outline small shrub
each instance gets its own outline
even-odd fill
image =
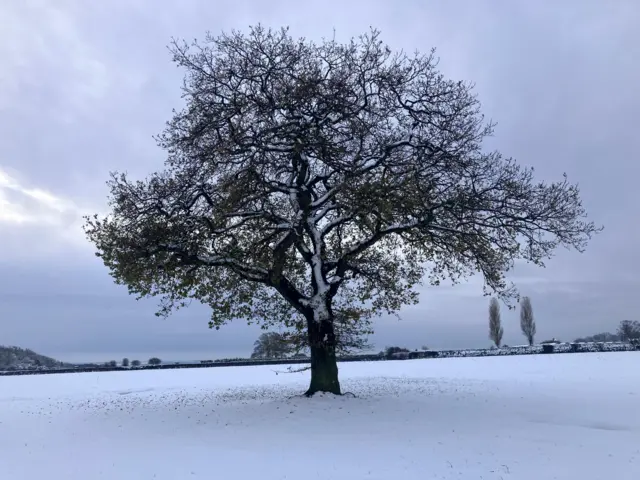
[[[388,359],[396,358],[393,356],[398,353],[409,353],[408,349],[396,346],[390,346],[392,347],[387,347],[385,351],[385,357]]]

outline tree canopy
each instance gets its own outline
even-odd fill
[[[292,349],[290,345],[287,341],[284,335],[278,332],[264,332],[255,342],[251,358],[265,358],[270,359],[283,358],[288,356],[292,353]]]
[[[157,141],[167,154],[165,169],[137,182],[115,172],[110,182],[110,216],[87,218],[86,233],[116,281],[138,296],[160,296],[162,316],[194,299],[212,307],[211,326],[217,328],[232,319],[305,329],[311,349],[312,381],[310,389],[339,392],[333,324],[336,313],[362,323],[377,315],[397,313],[402,306],[418,302],[416,287],[425,279],[435,285],[448,278],[454,282],[480,271],[487,289],[506,302],[518,294],[504,276],[518,258],[541,265],[559,245],[582,251],[597,226],[586,220],[578,189],[565,178],[552,183],[534,181],[533,171],[498,153],[481,149],[482,139],[493,132],[493,124],[484,120],[471,84],[447,79],[438,71],[435,53],[408,55],[390,50],[374,30],[342,45],[335,40],[312,41],[292,38],[287,29],[271,30],[258,26],[246,33],[225,33],[191,44],[175,40],[170,47],[174,61],[186,73],[183,87],[184,107],[176,112]]]

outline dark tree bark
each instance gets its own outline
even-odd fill
[[[336,352],[336,338],[332,319],[318,322],[312,318],[308,318],[307,322],[311,361],[311,376],[310,385],[305,395],[310,396],[318,392],[326,392],[341,395],[341,390],[338,375],[338,370]]]
[[[337,357],[348,356],[360,352],[373,349],[373,345],[368,340],[368,336],[374,332],[371,330],[370,319],[364,318],[352,317],[357,312],[337,311],[332,308],[331,311],[332,324],[335,336],[335,348]],[[308,326],[308,319],[304,318],[283,335],[286,341],[291,347],[291,353],[307,353],[310,346],[310,342]]]

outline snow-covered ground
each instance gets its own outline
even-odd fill
[[[444,359],[340,364],[343,388],[358,397],[287,398],[304,390],[308,373],[283,373],[285,366],[265,366],[0,377],[0,479],[93,480],[279,479],[403,479],[519,479],[631,480],[640,478],[640,352]]]

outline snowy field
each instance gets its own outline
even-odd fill
[[[92,480],[287,479],[403,479],[519,479],[637,480],[640,476],[640,352],[444,359],[340,364],[343,389],[358,397],[288,398],[305,390],[309,373],[282,373],[286,367],[266,366],[0,377],[0,479]]]

